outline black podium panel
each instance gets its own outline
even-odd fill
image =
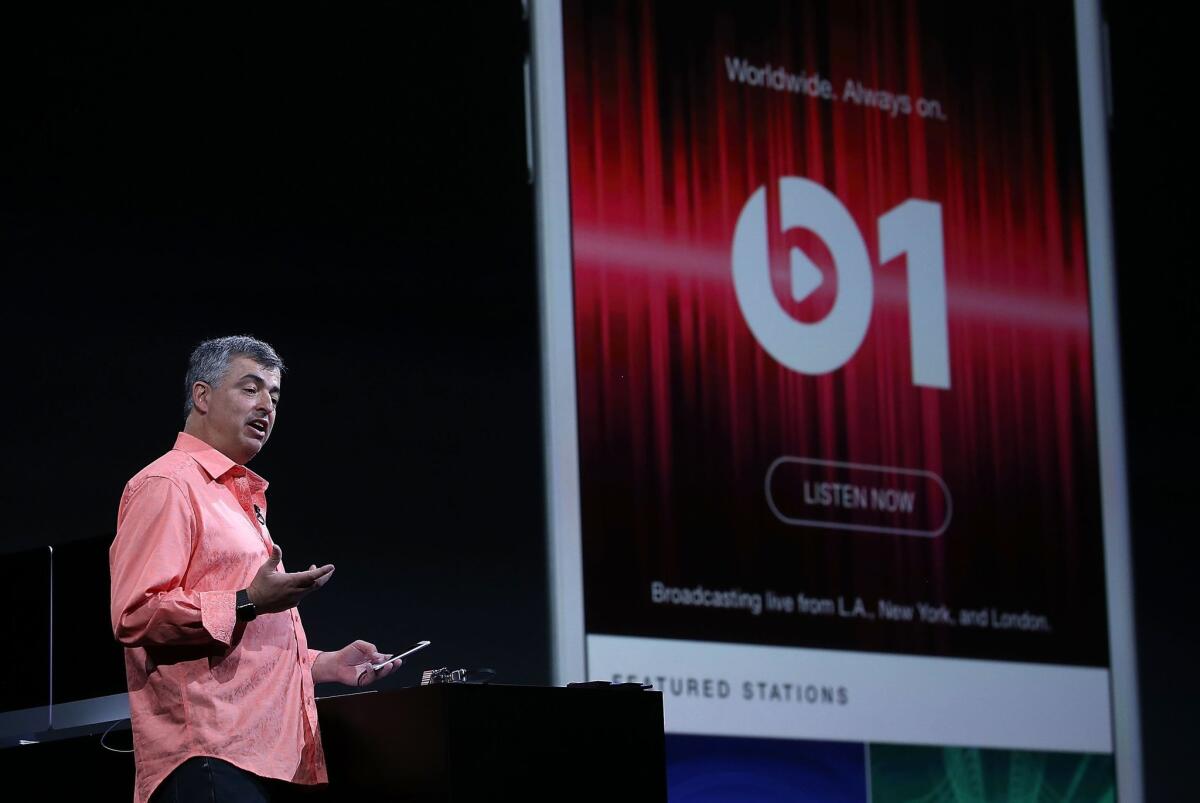
[[[318,701],[318,713],[330,778],[329,787],[304,799],[398,801],[565,800],[666,801],[662,693],[629,688],[558,688],[491,685],[444,684],[373,694],[350,695]]]

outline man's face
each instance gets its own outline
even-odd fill
[[[239,464],[245,464],[259,452],[268,439],[273,428],[280,391],[280,374],[278,370],[265,368],[248,357],[237,357],[231,363],[228,371],[217,387],[209,388],[205,430],[211,437],[210,444]]]

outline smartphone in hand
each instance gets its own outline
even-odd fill
[[[432,644],[427,640],[422,640],[403,652],[394,656],[387,660],[378,664],[372,664],[371,669],[378,670],[390,663],[404,658]]]

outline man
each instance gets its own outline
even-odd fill
[[[110,549],[111,615],[115,637],[124,645],[135,753],[137,803],[162,800],[268,801],[271,786],[279,781],[307,784],[328,782],[313,695],[314,683],[332,681],[363,687],[395,670],[399,660],[376,671],[371,666],[388,659],[367,642],[356,641],[333,653],[309,649],[296,607],[300,600],[328,582],[334,571],[332,564],[288,574],[266,525],[266,481],[244,467],[269,440],[276,418],[283,364],[271,345],[248,337],[227,337],[200,343],[191,356],[187,378],[186,423],[172,450],[139,472],[127,484],[119,506],[116,537]]]

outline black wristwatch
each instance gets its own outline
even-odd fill
[[[238,591],[236,595],[236,617],[239,622],[248,622],[254,620],[257,614],[255,604],[251,602],[248,594],[248,590],[244,589]]]

